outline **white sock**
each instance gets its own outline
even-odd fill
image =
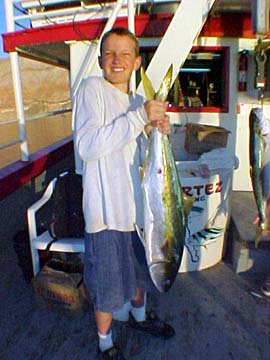
[[[101,351],[104,351],[112,347],[113,346],[112,335],[112,330],[109,330],[111,331],[107,334],[105,334],[105,335],[98,332],[99,342],[99,347]]]
[[[141,321],[145,321],[146,317],[146,313],[145,315],[146,310],[145,303],[144,305],[140,307],[136,307],[131,304],[131,312],[135,320],[139,322]]]

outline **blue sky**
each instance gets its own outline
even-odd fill
[[[0,32],[1,34],[6,32],[5,14],[4,7],[4,0],[0,0]],[[8,55],[8,54],[3,52],[3,48],[2,37],[1,35],[0,42],[0,57],[7,57]]]

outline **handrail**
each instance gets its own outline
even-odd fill
[[[13,81],[17,115],[19,126],[19,140],[15,140],[20,143],[21,151],[21,161],[28,161],[29,159],[28,144],[26,134],[25,121],[26,121],[24,112],[22,88],[19,67],[18,53],[14,51],[10,53],[11,66]],[[7,29],[8,32],[14,32],[15,28],[19,21],[29,20],[34,18],[35,14],[25,14],[25,9],[21,6],[21,1],[15,0],[5,0],[5,9]],[[134,0],[117,0],[104,28],[103,33],[111,29],[123,6],[125,1],[128,5],[127,13],[128,17],[128,26],[131,31],[134,32]],[[97,43],[93,50],[91,46],[72,85],[71,94],[73,98],[84,75],[85,75],[86,69],[91,72],[97,60],[99,48]],[[83,7],[83,0],[79,3],[83,9],[88,9]],[[8,147],[15,143],[13,142],[8,144]],[[42,0],[38,2],[42,4]],[[17,15],[18,12],[22,14]],[[16,5],[16,11],[14,10]]]
[[[34,115],[26,117],[25,116],[25,121],[31,121],[45,118],[60,115],[58,114],[62,114],[73,111],[72,110],[72,108],[66,108],[68,109],[63,109],[51,111]],[[0,144],[0,151],[7,148],[17,144],[21,144],[22,142],[21,138],[4,144]],[[0,126],[18,122],[18,119],[10,119],[12,120],[2,121],[0,122]]]
[[[21,142],[21,140],[16,140],[9,142],[5,144],[0,144],[0,150],[3,150],[14,145],[22,143]]]
[[[25,118],[26,121],[30,121],[48,117],[55,116],[64,113],[73,111],[72,110],[72,108],[68,108],[66,109],[62,109],[50,111],[33,115],[26,117]],[[12,119],[8,120],[0,121],[0,126],[18,122],[18,119]]]
[[[34,1],[10,0],[5,0],[6,17],[8,22],[10,18],[10,24],[7,24],[8,31],[15,31],[15,26],[26,28],[33,26],[43,26],[47,24],[51,24],[63,22],[84,20],[101,17],[111,17],[111,13],[115,7],[118,1],[116,0],[103,3],[95,2],[75,1],[71,4],[66,1],[60,0],[44,1],[40,0]],[[150,2],[146,0],[122,0],[122,8],[127,16],[130,6],[138,5],[139,6]],[[176,0],[166,0],[168,3]],[[55,7],[54,5],[59,5],[59,7]],[[157,0],[156,2],[163,2]],[[151,3],[156,1],[152,0]]]

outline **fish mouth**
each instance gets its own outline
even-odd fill
[[[151,278],[155,286],[159,291],[163,293],[168,291],[171,287],[178,273],[179,267],[174,264],[166,262],[156,262],[151,264],[149,268]]]

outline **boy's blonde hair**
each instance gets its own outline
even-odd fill
[[[108,37],[114,34],[120,36],[127,36],[131,39],[132,39],[134,43],[135,55],[138,56],[139,56],[139,45],[137,37],[131,32],[128,29],[120,27],[115,27],[117,28],[114,28],[104,34],[101,40],[100,47],[100,54],[102,55],[104,43]]]

